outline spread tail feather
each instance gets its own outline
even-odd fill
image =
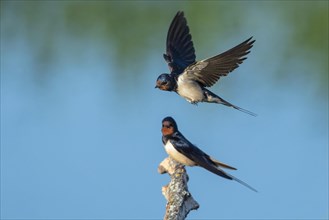
[[[208,166],[202,166],[206,169],[213,173],[218,175],[222,177],[230,180],[234,180],[239,183],[243,185],[251,190],[255,192],[259,192],[257,190],[249,185],[243,181],[237,178],[232,175],[225,172],[219,168],[217,168],[214,166],[210,166],[206,165]]]
[[[208,157],[198,161],[198,165],[217,175],[230,180],[234,180],[243,185],[251,190],[255,192],[257,192],[258,191],[246,183],[230,174],[229,174],[225,172],[221,169],[215,165],[216,163],[214,164],[213,158],[209,157]],[[218,162],[221,164],[224,164],[222,163]],[[214,160],[217,162],[219,161]],[[226,163],[225,165],[227,166]]]
[[[209,102],[221,104],[225,105],[229,107],[233,107],[233,108],[245,113],[246,113],[252,116],[257,116],[257,114],[232,104],[221,98],[215,94],[210,91],[206,89],[204,89],[204,92],[206,97],[206,101]]]
[[[237,169],[233,167],[223,163],[211,157],[210,156],[211,161],[215,163],[215,165],[220,167],[229,169],[233,170],[237,170]]]
[[[229,174],[226,174],[229,176],[234,180],[239,183],[243,185],[251,190],[255,192],[259,192],[257,190],[241,180]]]

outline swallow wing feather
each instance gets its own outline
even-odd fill
[[[220,54],[210,58],[199,61],[194,64],[189,66],[184,73],[188,78],[193,79],[197,81],[206,87],[210,87],[218,81],[221,76],[226,76],[235,69],[246,59],[246,56],[250,51],[255,41],[252,37],[238,45]]]
[[[210,158],[210,156],[208,155],[200,149],[188,141],[180,132],[176,132],[172,139],[173,141],[174,139],[174,146],[178,152],[179,152],[191,160],[194,161],[197,165],[202,167],[213,173],[225,178],[232,180],[232,177],[219,168],[217,166]]]
[[[222,163],[212,158],[200,149],[188,141],[180,132],[177,132],[173,135],[172,140],[173,140],[175,149],[182,154],[188,158],[193,161],[198,165],[211,172],[222,177],[230,180],[234,180],[255,192],[257,192],[257,190],[249,185],[243,181],[237,178],[232,175],[225,172],[222,169],[218,168],[219,162],[223,167],[231,169],[236,169],[233,167],[231,167],[227,165],[223,166]]]
[[[166,54],[164,54],[164,58],[168,64],[171,73],[178,75],[183,72],[186,67],[195,62],[195,50],[193,44],[191,35],[189,32],[189,27],[187,26],[187,22],[183,12],[179,11],[174,18],[169,28],[167,36],[166,45]]]

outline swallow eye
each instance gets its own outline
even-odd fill
[[[163,124],[162,127],[165,128],[163,127],[168,128],[172,127],[172,125],[170,124]]]
[[[165,85],[169,83],[165,81],[163,81],[162,80],[161,85]]]

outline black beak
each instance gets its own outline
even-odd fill
[[[156,88],[160,88],[157,80],[155,87]]]

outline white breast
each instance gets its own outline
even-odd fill
[[[190,166],[194,166],[196,165],[195,162],[194,162],[182,154],[177,151],[169,140],[164,147],[165,147],[166,152],[175,160],[185,165]]]
[[[187,101],[192,102],[201,102],[204,98],[203,92],[202,89],[198,83],[192,79],[189,78],[187,74],[188,73],[183,73],[182,75],[178,77],[177,86],[177,92],[180,96],[184,97]]]

